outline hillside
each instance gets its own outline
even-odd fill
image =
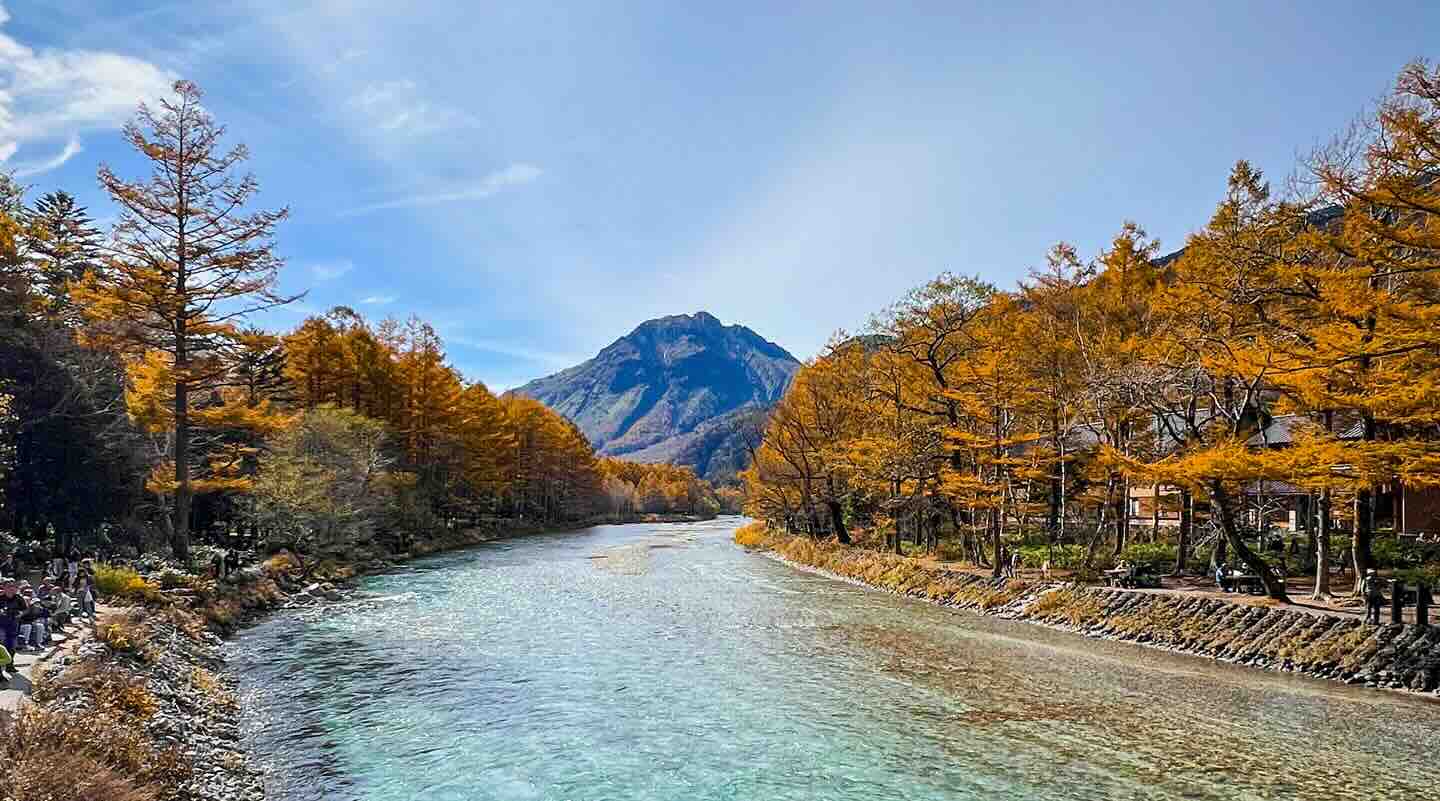
[[[744,465],[743,432],[755,424],[755,416],[778,401],[800,364],[790,353],[742,325],[726,325],[704,311],[647,321],[582,364],[526,384],[514,392],[537,399],[575,422],[601,453],[643,462],[667,462],[693,466],[703,477],[724,477]]]

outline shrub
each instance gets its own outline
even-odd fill
[[[734,541],[741,546],[752,549],[758,549],[766,547],[769,537],[769,532],[764,523],[758,521],[747,524],[736,529],[734,533]]]
[[[1025,567],[1038,569],[1042,567],[1048,555],[1052,569],[1060,569],[1071,570],[1077,569],[1082,565],[1085,554],[1085,548],[1077,544],[1054,545],[1053,552],[1044,545],[1034,546],[1022,546],[1019,550]]]
[[[261,566],[261,570],[264,575],[271,577],[277,577],[290,574],[301,569],[301,562],[287,550],[281,550],[264,561]]]
[[[1398,570],[1394,574],[1396,578],[1409,584],[1428,584],[1433,590],[1440,590],[1440,562],[1435,562],[1417,567]]]
[[[273,580],[263,577],[234,585],[220,585],[215,592],[204,597],[197,611],[199,616],[213,629],[222,632],[229,632],[243,619],[248,610],[269,608],[283,600],[283,595]]]
[[[148,581],[132,568],[101,563],[95,565],[95,586],[101,596],[117,600],[140,603],[156,603],[165,599],[159,587]]]
[[[1421,543],[1411,540],[1402,540],[1397,537],[1377,537],[1372,543],[1372,552],[1378,567],[1396,569],[1415,568],[1428,563],[1440,563],[1440,543]]]
[[[121,676],[116,673],[100,683],[93,689],[98,709],[111,714],[131,717],[140,720],[145,720],[154,715],[158,708],[156,700],[147,688],[144,679]]]
[[[1162,570],[1174,564],[1176,557],[1176,547],[1170,544],[1158,543],[1135,543],[1125,548],[1120,555],[1120,559],[1153,571]]]
[[[159,654],[151,642],[153,632],[147,622],[145,612],[137,608],[120,612],[107,614],[100,618],[95,627],[96,638],[114,651],[135,654],[152,663]]]
[[[188,590],[198,590],[204,588],[204,582],[200,577],[193,574],[171,569],[167,569],[159,575],[159,585],[162,590],[183,589]]]

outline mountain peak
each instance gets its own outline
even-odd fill
[[[714,329],[727,328],[718,318],[706,311],[702,310],[688,315],[671,315],[648,320],[640,324],[635,330],[637,332],[648,329],[684,327]]]
[[[723,444],[724,420],[770,407],[779,399],[800,364],[790,353],[740,324],[725,325],[711,313],[702,311],[647,320],[584,363],[519,387],[515,392],[539,400],[574,421],[600,452],[639,461],[667,461],[692,465],[705,474],[710,453]]]

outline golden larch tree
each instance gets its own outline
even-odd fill
[[[237,174],[249,153],[243,145],[222,149],[224,130],[202,104],[202,93],[195,84],[181,80],[155,110],[143,104],[124,130],[124,139],[151,163],[150,177],[127,181],[102,164],[98,179],[119,210],[102,269],[90,271],[71,291],[90,323],[84,335],[89,343],[113,348],[131,359],[166,363],[170,378],[156,389],[170,408],[171,431],[167,462],[174,467],[169,532],[176,557],[188,558],[194,474],[200,461],[192,451],[196,423],[191,405],[226,384],[247,316],[294,300],[275,291],[280,260],[272,249],[275,228],[288,211],[252,211],[247,207],[259,188],[254,176]]]

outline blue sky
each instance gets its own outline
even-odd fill
[[[81,196],[100,220],[110,214],[93,177],[101,160],[127,175],[142,168],[116,134],[135,102],[182,76],[200,83],[216,116],[251,149],[264,203],[293,209],[279,236],[287,289],[310,290],[303,306],[270,315],[266,324],[287,328],[306,313],[346,303],[374,317],[415,313],[436,324],[465,375],[503,389],[583,360],[648,317],[706,309],[727,322],[742,322],[806,359],[838,328],[855,329],[907,289],[948,268],[1011,285],[1063,238],[1093,256],[1128,218],[1173,247],[1208,217],[1234,160],[1247,157],[1280,181],[1302,153],[1342,129],[1415,56],[1440,57],[1440,3],[1391,2],[1379,14],[1358,3],[1013,3],[486,3],[455,0],[187,1],[0,0],[0,157],[38,192],[61,186]]]

